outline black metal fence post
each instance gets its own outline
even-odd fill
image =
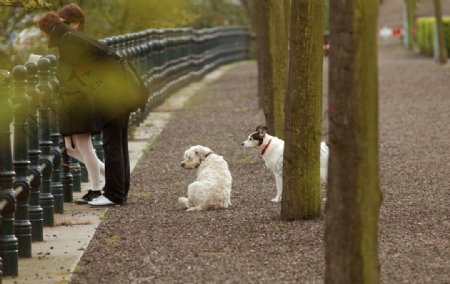
[[[97,156],[100,161],[104,161],[104,152],[102,139],[102,135],[100,133],[95,135],[94,135],[92,139],[93,141],[93,145]]]
[[[2,72],[0,75],[1,80],[0,85],[0,105],[1,109],[0,116],[0,202],[1,213],[2,217],[0,229],[0,254],[3,264],[3,269],[2,271],[4,276],[18,276],[18,242],[14,232],[15,193],[13,189],[13,179],[15,174],[13,170],[10,134],[10,124],[12,120],[12,112],[10,107],[9,94],[9,73]]]
[[[28,178],[28,167],[30,163],[28,156],[28,125],[27,121],[28,113],[28,103],[26,95],[26,85],[27,71],[25,66],[19,65],[13,68],[12,74],[14,81],[14,95],[12,99],[13,104],[14,124],[14,129],[13,160],[14,170],[16,174],[13,186],[16,196],[16,212],[14,224],[15,234],[18,240],[19,257],[31,257],[31,245],[32,241],[31,234],[31,224],[29,220],[28,206],[30,190],[30,186]]]
[[[52,88],[49,81],[50,69],[50,60],[47,58],[40,58],[38,62],[38,73],[39,77],[38,88],[40,92],[39,120],[40,132],[40,141],[39,141],[41,152],[40,163],[42,166],[42,175],[40,195],[40,199],[44,217],[44,226],[54,226],[54,199],[51,190],[52,158],[51,153],[52,144],[50,133],[50,105]]]
[[[62,157],[62,165],[61,180],[63,192],[64,202],[72,202],[73,200],[73,177],[70,170],[71,168],[70,162],[70,158],[68,155],[66,150],[65,150],[61,153]]]
[[[81,192],[81,167],[78,161],[79,160],[73,159],[75,158],[70,158],[70,167],[72,176],[73,186],[73,192]]]
[[[89,177],[87,169],[84,163],[83,163],[79,161],[80,166],[81,182],[85,182],[85,183],[89,182]]]
[[[64,213],[64,205],[63,186],[60,179],[61,173],[60,167],[61,165],[61,152],[60,145],[61,141],[61,136],[59,132],[59,126],[57,114],[57,110],[59,102],[58,95],[59,82],[56,78],[57,60],[55,56],[50,54],[44,57],[50,60],[50,72],[49,81],[52,87],[50,95],[50,136],[52,141],[51,154],[53,158],[52,162],[51,185],[51,192],[53,196],[54,200],[54,212],[60,214]]]
[[[30,102],[28,121],[29,147],[28,154],[30,162],[29,173],[33,178],[30,183],[31,188],[30,193],[29,205],[28,209],[30,222],[32,227],[32,241],[43,241],[43,210],[40,204],[40,193],[41,177],[39,161],[41,153],[39,149],[38,122],[37,112],[39,104],[39,92],[37,88],[38,78],[37,74],[38,70],[37,64],[33,62],[27,62],[25,65],[28,74],[27,81],[27,95],[29,96]]]

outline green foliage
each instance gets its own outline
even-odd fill
[[[189,26],[199,16],[190,11],[190,2],[183,0],[167,0],[163,1],[155,0],[110,0],[88,1],[79,0],[74,2],[78,3],[83,9],[86,15],[86,31],[95,36],[102,37],[115,34],[120,34],[152,28],[167,28],[174,27]]]
[[[434,17],[421,17],[416,20],[417,30],[416,38],[418,46],[421,52],[427,55],[432,56],[434,47],[435,40],[435,36],[436,22]],[[447,49],[450,53],[450,17],[442,17],[444,28],[445,38]]]
[[[0,6],[20,7],[28,9],[43,8],[50,8],[52,5],[51,1],[37,0],[0,0]]]
[[[100,38],[148,29],[155,29],[192,26],[196,28],[201,28],[219,25],[234,25],[247,24],[248,20],[243,7],[238,1],[226,0],[101,0],[0,0],[0,6],[4,6],[0,10],[0,68],[10,70],[14,64],[22,64],[30,53],[47,53],[46,40],[44,36],[39,39],[33,39],[33,43],[24,47],[17,48],[17,35],[28,28],[37,27],[37,22],[40,16],[47,11],[55,11],[60,7],[72,3],[76,3],[83,9],[86,19],[85,32],[95,38]]]
[[[76,3],[82,8],[85,13],[86,19],[86,32],[96,37],[103,37],[137,31],[151,28],[155,29],[192,26],[196,28],[201,28],[222,25],[228,25],[247,24],[248,22],[245,11],[241,5],[234,4],[229,0],[116,0],[98,0],[94,1],[90,0],[48,0],[55,7],[59,7],[71,3]]]
[[[249,21],[245,9],[243,9],[242,5],[235,4],[233,1],[227,0],[211,0],[207,1],[203,0],[192,0],[183,2],[190,2],[190,10],[198,16],[192,24],[193,28],[200,28],[216,26],[221,25],[248,25]]]

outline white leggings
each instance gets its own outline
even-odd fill
[[[93,190],[97,191],[101,190],[101,186],[100,175],[105,175],[105,167],[103,162],[99,160],[96,154],[92,143],[91,134],[89,133],[82,134],[75,134],[71,136],[66,136],[64,137],[67,154],[72,157],[85,164],[87,169],[88,173],[93,189]]]

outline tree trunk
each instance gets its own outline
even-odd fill
[[[251,0],[240,0],[246,10],[252,26],[253,34],[256,44],[255,54],[257,59],[258,79],[257,89],[258,105],[260,108],[264,108],[264,98],[263,81],[262,76],[264,72],[263,71],[264,57],[263,59],[260,51],[263,46],[264,41],[261,40],[266,36],[262,34],[267,28],[263,27],[261,22],[265,13],[260,13],[264,7],[258,6],[258,10],[256,12],[255,1]]]
[[[270,97],[273,93],[272,80],[271,82],[272,74],[272,64],[270,50],[270,34],[269,32],[270,28],[269,23],[270,19],[269,14],[271,0],[262,0],[259,4],[259,11],[256,15],[257,23],[257,34],[258,56],[258,95],[260,102],[260,107],[264,108],[264,112],[266,119],[266,125],[272,133],[273,129],[273,122],[272,118],[273,114],[270,109],[266,109],[265,106],[269,103],[265,100],[273,101]]]
[[[266,125],[271,133],[281,138],[284,138],[284,100],[287,84],[287,38],[285,16],[286,18],[284,5],[289,1],[269,0],[263,0],[259,2],[258,11],[258,33],[259,54],[258,58],[259,62],[259,74],[258,78],[263,100],[263,107],[266,121]]]
[[[323,82],[323,60],[324,6],[324,1],[292,0],[290,20],[289,74],[288,89],[285,104],[286,113],[285,128],[285,141],[283,171],[283,192],[281,208],[281,220],[311,219],[320,216],[320,153],[321,117]]]
[[[271,0],[270,15],[270,20],[269,24],[270,28],[270,47],[273,70],[272,73],[272,78],[273,94],[269,96],[268,100],[272,97],[273,101],[271,106],[273,114],[273,133],[279,138],[284,139],[284,131],[285,115],[284,104],[287,87],[288,61],[288,36],[286,24],[286,18],[290,15],[285,13],[285,6],[289,4],[289,1],[287,1]]]
[[[264,108],[265,98],[265,93],[270,92],[269,86],[266,86],[264,78],[270,78],[271,74],[270,70],[267,66],[269,62],[268,57],[270,56],[269,43],[268,45],[269,37],[268,33],[269,27],[268,20],[268,5],[266,1],[259,2],[259,11],[255,13],[255,19],[256,27],[255,29],[256,33],[258,76],[258,105],[260,108]]]
[[[405,17],[405,27],[404,31],[405,35],[404,34],[405,43],[404,43],[406,48],[410,50],[412,50],[414,46],[414,32],[415,22],[416,4],[416,0],[404,0],[405,10],[404,9]]]
[[[446,64],[447,62],[447,49],[445,39],[445,35],[443,25],[442,17],[442,13],[441,0],[434,0],[435,13],[436,23],[438,41],[438,53],[437,62],[441,64]]]
[[[330,152],[328,186],[328,198],[326,207],[325,248],[326,270],[325,283],[379,283],[378,238],[378,228],[379,210],[382,197],[379,187],[378,132],[378,83],[377,60],[377,32],[378,0],[366,0],[363,5],[358,0],[343,0],[339,1],[330,1],[330,38],[331,46],[329,58],[329,90]]]

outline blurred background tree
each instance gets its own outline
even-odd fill
[[[101,0],[0,0],[0,69],[11,69],[13,65],[23,63],[31,53],[48,53],[46,46],[47,40],[37,29],[37,22],[42,14],[47,11],[54,11],[67,4],[76,3],[85,11],[86,23],[85,32],[91,36],[100,39],[105,37],[153,28],[157,29],[179,27],[188,27],[201,28],[226,25],[248,25],[248,17],[240,1],[236,0]]]

